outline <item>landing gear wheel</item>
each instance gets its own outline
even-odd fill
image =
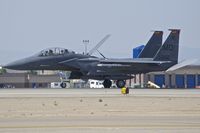
[[[63,88],[66,88],[66,83],[63,82],[59,85]]]
[[[111,80],[107,79],[105,79],[103,83],[105,89],[106,88],[110,88],[112,84]]]
[[[125,87],[125,83],[126,84],[124,80],[117,80],[116,84],[118,88],[122,88]]]

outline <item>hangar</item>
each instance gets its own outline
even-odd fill
[[[144,75],[144,84],[145,84],[149,81],[150,81],[158,85],[162,88],[199,88],[200,86],[200,65],[199,60],[195,59],[191,60],[188,60],[181,62],[178,64],[169,69],[168,71],[164,72],[157,72],[149,73]]]
[[[0,75],[0,88],[39,88],[44,87],[44,88],[48,87],[49,88],[50,83],[53,82],[60,82],[59,76],[57,75],[40,75],[25,73],[5,73]]]

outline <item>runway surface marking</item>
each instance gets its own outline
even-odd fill
[[[90,126],[92,125],[84,125],[86,126],[81,125],[67,126],[68,125],[64,126],[59,126],[60,125],[56,126],[13,126],[1,127],[0,125],[0,129],[5,129],[9,128],[10,129],[15,128],[13,129],[27,128],[31,129],[32,128],[171,128],[169,129],[174,128],[190,128],[188,129],[193,128],[200,129],[200,125],[123,125],[125,126],[117,125],[98,125],[92,126],[94,125]]]

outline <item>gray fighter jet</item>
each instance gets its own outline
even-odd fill
[[[99,58],[91,55],[109,36],[107,36],[93,49],[87,54],[80,54],[70,50],[61,48],[52,48],[44,50],[35,55],[6,65],[5,68],[17,70],[56,70],[71,71],[70,79],[91,79],[104,80],[103,84],[105,88],[110,88],[112,83],[111,84],[111,80],[117,80],[116,85],[120,88],[125,86],[125,80],[132,78],[131,74],[135,74],[146,73],[156,71],[164,71],[176,64],[177,64],[178,60],[179,43],[179,39],[180,29],[172,29],[170,34],[164,43],[159,49],[153,58],[148,58],[126,59],[117,59],[105,58]],[[154,49],[148,49],[149,53],[152,50]],[[63,82],[62,87],[65,86]]]

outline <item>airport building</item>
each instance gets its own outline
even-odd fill
[[[64,75],[60,75],[57,71],[39,71],[31,73],[26,71],[19,71],[11,70],[7,70],[7,72],[2,74],[0,74],[0,88],[61,88],[60,84],[61,82],[65,82],[67,86],[65,87],[67,88],[71,87],[76,88],[85,88],[86,86],[85,82],[81,80],[72,80],[64,79],[62,76]]]
[[[149,80],[162,88],[200,88],[200,65],[194,63],[194,64],[184,66],[184,67],[172,71],[164,72],[155,72],[144,74],[139,74],[137,75],[132,79],[126,81],[126,85],[135,88],[141,88],[145,87]],[[51,83],[57,83],[61,82],[60,76],[57,74],[50,73],[40,74],[18,73],[6,73],[0,75],[0,88],[6,87],[7,88],[41,88],[46,87],[44,88],[49,88],[51,87]],[[82,81],[80,80],[74,80],[70,82],[70,86],[72,87],[79,88],[83,88],[87,85]]]
[[[144,83],[146,83],[149,81],[150,81],[158,85],[162,88],[162,87],[167,88],[200,88],[200,65],[196,63],[199,63],[198,62],[188,65],[185,66],[172,71],[164,72],[157,72],[146,74],[144,78]],[[178,65],[180,65],[179,63]]]
[[[0,88],[43,88],[41,87],[49,88],[50,86],[51,82],[60,82],[59,76],[57,75],[41,75],[25,73],[6,73],[1,75],[0,76]]]

